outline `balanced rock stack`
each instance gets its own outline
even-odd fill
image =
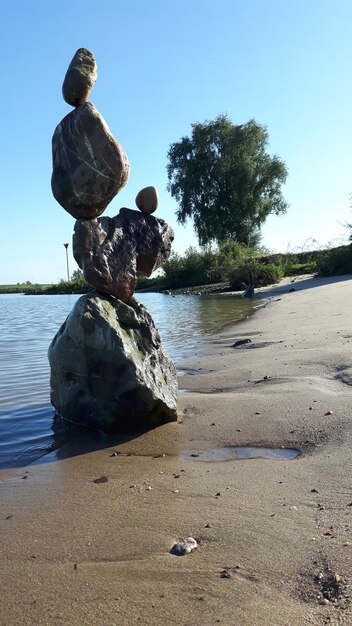
[[[63,96],[66,102],[75,107],[57,126],[52,139],[53,160],[52,191],[58,203],[76,219],[73,238],[73,254],[86,279],[95,289],[78,300],[72,311],[54,338],[49,348],[51,400],[58,414],[64,419],[108,432],[148,427],[177,420],[177,383],[175,366],[163,350],[159,334],[149,313],[133,297],[138,275],[148,276],[168,259],[174,235],[171,227],[163,220],[152,216],[158,205],[158,195],[155,186],[144,187],[135,198],[139,211],[123,208],[116,217],[100,217],[107,206],[128,180],[129,162],[124,150],[115,139],[103,118],[88,98],[97,76],[97,68],[93,53],[81,47],[72,58],[63,83]]]

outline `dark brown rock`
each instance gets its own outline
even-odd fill
[[[153,186],[149,186],[142,189],[137,195],[135,199],[136,205],[140,211],[147,214],[151,214],[155,212],[158,206],[158,194],[157,189]]]
[[[97,65],[93,54],[88,49],[80,48],[75,54],[69,66],[63,83],[62,90],[64,100],[69,104],[76,107],[81,105],[88,101],[89,95],[94,84],[97,78]]]
[[[127,156],[122,148],[114,138],[104,120],[92,103],[86,103],[68,114],[57,127],[54,133],[52,141],[53,160],[52,189],[53,195],[62,207],[77,219],[94,218],[102,214],[105,208],[127,181],[129,172],[129,164]]]
[[[133,299],[127,304],[109,296],[93,291],[79,299],[68,317],[54,338],[49,349],[51,400],[58,414],[66,420],[108,432],[146,428],[177,420],[177,379],[175,366],[169,357],[164,353],[160,336],[150,315],[144,307]],[[103,482],[102,477],[93,482]]]
[[[136,287],[137,275],[148,276],[165,262],[169,256],[174,235],[172,228],[163,220],[128,209],[122,208],[115,218],[103,217],[92,220],[78,220],[75,225],[73,240],[73,254],[87,281],[101,292],[112,295],[126,303],[132,296]]]

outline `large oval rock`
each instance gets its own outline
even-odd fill
[[[123,301],[128,301],[132,296],[136,286],[137,276],[149,276],[166,261],[170,254],[174,234],[172,229],[164,220],[132,210],[123,207],[115,218],[103,217],[92,220],[77,220],[74,231],[73,242],[73,254],[87,281],[101,292],[113,295]]]
[[[127,183],[129,172],[129,162],[127,156],[122,148],[115,139],[103,118],[96,109],[92,103],[87,103],[70,112],[56,128],[52,140],[53,164],[53,171],[51,183],[53,195],[62,207],[77,219],[82,218],[94,218],[102,214],[105,208],[118,192]]]
[[[154,427],[163,423],[177,420],[177,382],[175,366],[169,357],[164,353],[159,334],[148,311],[133,299],[128,304],[93,291],[79,299],[63,325],[54,338],[49,348],[49,360],[51,368],[51,401],[59,415],[69,421],[110,432],[131,431],[136,429]]]
[[[81,105],[88,101],[89,95],[94,84],[97,78],[97,67],[94,55],[87,48],[79,48],[75,54],[67,70],[63,84],[62,89],[64,100],[69,104],[76,107]]]

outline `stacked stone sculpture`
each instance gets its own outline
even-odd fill
[[[114,137],[103,118],[88,98],[97,76],[97,68],[93,53],[81,47],[72,58],[63,83],[63,96],[66,102],[75,108],[60,123],[55,130],[52,142],[53,159],[52,192],[58,203],[76,219],[73,238],[73,254],[87,281],[95,289],[80,298],[51,343],[48,355],[51,368],[51,401],[60,416],[69,421],[110,432],[150,427],[177,419],[177,383],[175,366],[163,350],[159,334],[148,311],[132,297],[139,275],[148,276],[168,259],[174,235],[171,228],[164,220],[153,217],[159,203],[156,187],[147,186],[136,195],[137,211],[122,207],[117,217],[100,217],[111,201],[128,180],[129,164],[126,154]]]

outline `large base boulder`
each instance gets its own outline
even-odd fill
[[[100,429],[106,432],[131,431],[136,429],[153,427],[160,424],[177,420],[177,383],[175,366],[169,357],[164,353],[159,334],[149,313],[144,307],[132,298],[127,304],[113,297],[93,291],[81,297],[51,343],[48,355],[51,368],[51,401],[59,415],[74,423]]]

